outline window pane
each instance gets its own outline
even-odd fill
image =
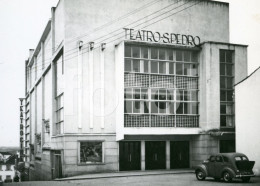
[[[163,60],[167,59],[166,58],[165,50],[163,49],[159,49],[159,59]]]
[[[226,105],[221,105],[220,110],[221,115],[222,114],[226,114]]]
[[[173,59],[173,51],[172,50],[168,50],[167,53],[168,58],[167,59],[172,61]]]
[[[179,75],[183,75],[183,71],[182,64],[180,63],[176,63],[176,74]]]
[[[233,113],[233,105],[226,105],[226,114],[228,114],[232,115]]]
[[[183,103],[180,102],[176,102],[176,114],[183,114]]]
[[[173,100],[174,98],[174,91],[172,90],[167,90],[167,100]]]
[[[159,113],[166,113],[166,102],[159,102]]]
[[[140,113],[141,110],[140,107],[141,109],[140,105],[140,101],[134,101],[133,104],[133,113]]]
[[[183,91],[184,95],[183,99],[184,101],[188,101],[189,99],[189,92],[187,91]]]
[[[184,51],[184,61],[186,62],[190,62],[191,60],[191,52],[187,51]]]
[[[174,74],[174,63],[169,63],[169,74]]]
[[[221,114],[220,121],[220,125],[223,126],[221,127],[226,126],[226,116],[222,115]]]
[[[140,61],[138,60],[133,60],[133,71],[136,72],[140,72]]]
[[[170,114],[174,114],[174,104],[175,103],[171,102],[169,104],[169,112]]]
[[[146,59],[144,62],[144,73],[148,73],[149,71],[149,63]]]
[[[225,77],[220,77],[220,88],[226,88],[226,86]]]
[[[158,105],[157,107],[158,103],[159,102],[151,102],[151,113],[158,113]]]
[[[182,51],[177,50],[176,53],[176,61],[183,61],[182,55]]]
[[[134,89],[134,99],[140,99],[140,89]]]
[[[151,49],[151,59],[158,59],[158,49],[152,48]]]
[[[151,99],[156,100],[158,100],[158,90],[156,89],[151,89]]]
[[[102,142],[80,142],[80,162],[89,163],[103,162],[102,161]]]
[[[141,50],[141,58],[145,58],[148,59],[148,48],[146,47],[142,47]]]
[[[151,62],[151,73],[158,73],[158,62]]]
[[[226,65],[226,75],[231,76],[233,75],[232,68],[234,66],[230,65]]]
[[[232,89],[233,87],[233,78],[226,78],[227,82],[227,88]]]
[[[144,113],[149,113],[149,102],[144,102]]]
[[[148,89],[141,89],[141,99],[148,99]]]
[[[126,88],[125,91],[125,97],[124,95],[125,99],[132,99],[132,89],[130,88]]]
[[[228,63],[232,63],[232,51],[226,51],[226,62]]]
[[[125,61],[125,71],[126,71],[130,72],[131,70],[131,60],[127,59]]]
[[[194,62],[198,62],[198,53],[196,52],[192,52],[192,57],[191,61]]]
[[[198,100],[197,91],[191,91],[190,93],[191,99],[190,97],[191,101],[197,101]]]
[[[159,90],[159,100],[166,100],[166,90]]]
[[[132,113],[132,101],[125,101],[125,113]]]
[[[220,51],[220,62],[225,62],[225,51],[221,50]]]
[[[191,114],[198,114],[198,103],[191,103],[191,106],[192,110]]]
[[[131,47],[130,46],[126,46],[125,49],[125,57],[131,57]]]
[[[220,101],[226,101],[226,91],[221,90],[220,93]]]
[[[227,101],[233,101],[233,91],[227,91]]]
[[[184,64],[184,75],[190,75],[191,74],[190,71],[190,64]]]
[[[183,103],[184,110],[184,114],[189,114],[188,111],[189,111],[188,104],[189,103]]]
[[[195,64],[191,64],[191,67],[190,72],[191,70],[190,75],[193,76],[198,76],[198,74],[197,65]]]
[[[166,74],[166,62],[159,62],[159,73],[164,74]]]
[[[183,100],[183,91],[181,90],[176,90],[176,100]]]
[[[140,58],[140,47],[132,47],[132,48],[133,55],[131,55],[135,58]]]
[[[226,75],[225,68],[225,64],[221,63],[220,66],[220,75]]]

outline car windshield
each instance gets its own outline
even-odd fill
[[[235,159],[235,161],[244,161],[248,160],[247,157],[243,156],[236,156]]]

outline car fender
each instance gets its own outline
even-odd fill
[[[207,178],[208,174],[208,173],[207,169],[205,165],[197,165],[195,168],[195,172],[196,174],[197,170],[200,170],[204,172]]]
[[[236,175],[235,171],[228,167],[227,167],[223,169],[221,173],[221,177],[222,176],[224,172],[229,172],[232,178],[234,178]]]

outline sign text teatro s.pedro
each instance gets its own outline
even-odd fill
[[[125,39],[136,40],[143,41],[160,43],[164,43],[180,45],[199,46],[200,44],[200,37],[198,36],[187,35],[171,33],[166,33],[154,32],[146,30],[136,30],[127,28],[123,28],[125,31]]]

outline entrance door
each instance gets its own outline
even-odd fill
[[[120,171],[129,170],[141,170],[141,147],[140,142],[135,141],[125,141],[123,142],[119,142],[119,169]]]
[[[60,178],[62,178],[62,168],[61,155],[61,151],[53,151],[52,154],[52,175],[53,179]]]
[[[146,170],[159,169],[165,169],[166,167],[166,145],[164,141],[146,141],[145,144],[145,164]]]
[[[170,165],[171,169],[182,168],[187,168],[191,167],[188,165],[190,164],[189,161],[189,141],[174,141],[170,142]]]

